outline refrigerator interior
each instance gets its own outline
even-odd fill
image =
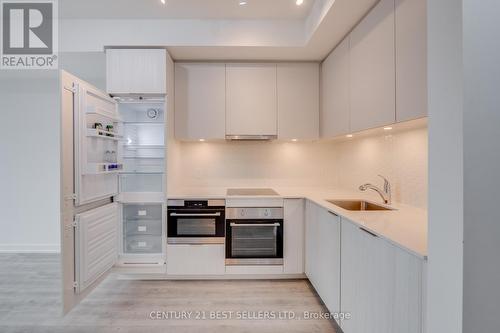
[[[120,116],[123,121],[123,126],[121,146],[123,165],[119,178],[119,188],[122,207],[122,225],[121,264],[163,264],[164,234],[164,205],[165,143],[165,107],[164,100],[136,100],[119,101],[118,107]]]

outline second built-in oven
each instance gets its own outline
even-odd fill
[[[225,200],[168,200],[167,219],[167,244],[224,244],[225,230]]]
[[[283,208],[274,207],[272,208],[228,208],[226,211],[226,265],[283,265]]]

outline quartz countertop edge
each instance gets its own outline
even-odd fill
[[[427,259],[427,210],[409,205],[397,203],[390,205],[395,211],[349,211],[328,202],[327,200],[337,200],[360,199],[380,204],[380,198],[374,193],[358,192],[344,189],[306,188],[283,188],[271,186],[279,195],[249,196],[228,196],[225,188],[185,188],[173,191],[167,195],[168,199],[257,199],[270,199],[274,198],[289,199],[306,199],[341,217],[357,226],[369,231],[386,240],[390,243],[422,259]]]

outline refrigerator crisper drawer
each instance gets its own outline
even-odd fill
[[[129,221],[125,223],[125,235],[128,236],[145,235],[149,235],[162,236],[162,220],[138,220],[136,221]]]
[[[162,204],[123,204],[123,217],[125,221],[156,220],[162,220]]]
[[[121,174],[120,177],[120,192],[163,192],[163,174]]]
[[[124,244],[124,253],[162,253],[162,240],[161,236],[140,235],[142,236],[134,236],[126,237]]]

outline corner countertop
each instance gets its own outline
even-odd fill
[[[324,208],[348,220],[353,223],[370,231],[393,244],[421,258],[427,259],[427,211],[424,209],[397,203],[390,205],[395,211],[348,211],[330,203],[326,200],[349,199],[360,199],[378,203],[380,199],[376,193],[370,193],[334,188],[276,187],[270,186],[280,195],[276,196],[258,196],[258,198],[281,198],[285,199],[300,198],[307,199]],[[247,196],[228,196],[226,192],[227,188],[217,187],[178,188],[167,195],[169,199],[185,199],[192,198],[203,199],[254,198]]]

